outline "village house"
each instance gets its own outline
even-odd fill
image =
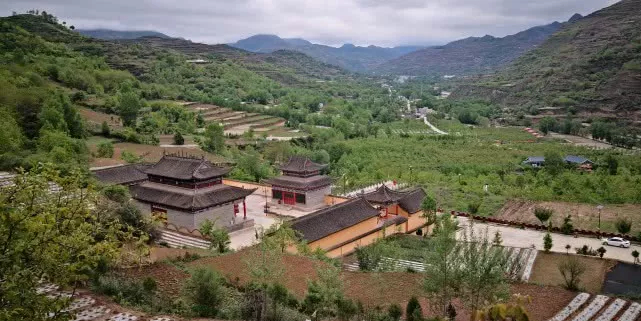
[[[327,252],[328,257],[340,257],[352,253],[357,247],[369,245],[378,239],[391,235],[404,232],[407,219],[402,216],[392,215],[386,216],[361,196],[317,211],[293,220],[292,227],[309,246],[313,250],[319,248]]]
[[[331,193],[331,185],[332,181],[330,177],[326,175],[322,175],[320,172],[328,166],[312,162],[309,158],[300,156],[292,156],[287,163],[280,167],[283,175],[266,180],[265,183],[271,185],[272,194],[271,199],[271,204],[282,204],[289,205],[304,210],[316,209],[324,206],[324,198]]]
[[[580,169],[591,170],[594,164],[591,160],[581,156],[571,155],[566,155],[563,160],[566,164],[575,166]],[[543,167],[545,164],[545,157],[541,156],[529,156],[523,163],[524,165],[528,165],[532,167]]]

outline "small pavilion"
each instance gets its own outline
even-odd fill
[[[402,216],[408,219],[405,225],[405,233],[411,233],[425,226],[425,220],[422,216],[423,212],[421,208],[422,203],[426,196],[425,191],[421,188],[416,188],[399,191],[391,189],[383,183],[379,188],[369,193],[364,194],[360,196],[373,205],[379,207],[384,219],[392,215]]]
[[[272,203],[291,205],[305,210],[318,208],[324,206],[324,198],[331,193],[331,185],[332,181],[330,177],[326,175],[322,175],[321,171],[327,167],[327,165],[312,162],[309,158],[300,156],[292,156],[287,163],[281,166],[282,175],[265,181],[272,186]]]

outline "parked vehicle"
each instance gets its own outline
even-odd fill
[[[603,245],[607,245],[625,248],[629,248],[630,246],[630,241],[624,239],[620,237],[610,237],[612,238],[603,239]]]

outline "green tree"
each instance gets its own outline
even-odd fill
[[[402,316],[403,312],[401,306],[396,303],[394,303],[388,307],[388,315],[391,319],[393,321],[399,321]]]
[[[114,147],[112,143],[110,142],[102,142],[98,144],[97,151],[97,156],[101,158],[109,158],[113,157],[114,153]]]
[[[135,127],[137,118],[139,112],[142,107],[142,103],[139,97],[135,92],[131,91],[124,92],[120,95],[119,104],[117,108],[119,114],[123,122],[123,126]]]
[[[606,157],[606,163],[609,175],[616,175],[618,171],[618,162],[617,158],[612,155],[613,154],[608,154]]]
[[[615,226],[617,230],[620,234],[628,234],[631,230],[632,226],[632,222],[624,218],[621,218],[616,221]]]
[[[562,171],[564,167],[564,163],[563,159],[558,152],[552,151],[551,151],[544,153],[545,161],[544,165],[547,172],[548,171],[552,176],[556,176],[557,175]]]
[[[425,262],[426,262],[423,288],[431,302],[435,302],[431,306],[434,311],[438,315],[442,316],[446,315],[446,308],[454,296],[458,294],[462,284],[462,279],[463,275],[461,270],[462,262],[462,258],[460,254],[462,250],[461,245],[455,240],[456,228],[456,222],[452,220],[449,215],[443,215],[437,220],[432,237],[427,241],[431,250],[426,253]],[[407,317],[412,314],[408,311]]]
[[[60,285],[75,287],[89,278],[100,261],[110,262],[117,256],[119,245],[118,239],[122,232],[119,224],[106,218],[97,217],[90,211],[89,206],[95,199],[96,195],[92,186],[87,186],[82,174],[72,169],[64,178],[49,164],[37,166],[28,173],[20,172],[10,185],[0,188],[0,258],[0,274],[2,278],[0,285],[0,301],[2,305],[0,312],[0,320],[66,320],[71,316],[62,310],[71,302],[63,298],[51,298],[36,292],[40,281],[44,278],[48,282]],[[50,183],[55,184],[58,188],[52,192]]]
[[[547,253],[549,253],[553,245],[553,241],[550,233],[548,231],[544,236],[543,240],[544,244],[544,251]]]
[[[506,299],[509,295],[509,289],[507,279],[505,273],[508,267],[509,257],[506,252],[499,248],[494,247],[490,241],[486,230],[479,235],[475,230],[472,222],[463,235],[460,255],[462,259],[460,266],[462,278],[462,284],[459,288],[461,298],[471,311],[477,311],[483,308],[484,305],[497,303],[498,300]]]
[[[196,118],[196,123],[199,128],[201,128],[205,127],[205,120],[202,114],[203,113],[199,111]]]
[[[406,308],[406,321],[423,321],[422,308],[416,296],[412,296],[408,302]]]
[[[426,226],[428,227],[436,223],[436,217],[437,205],[436,200],[428,195],[426,195],[421,204],[421,209],[423,213],[422,216],[426,221]]]
[[[106,137],[109,137],[110,135],[110,128],[107,122],[108,121],[103,121],[101,127],[101,134]]]
[[[206,128],[204,136],[204,140],[201,147],[206,151],[211,153],[224,154],[225,152],[225,142],[224,131],[223,127],[219,124],[209,124]]]
[[[293,246],[297,244],[299,240],[297,237],[296,232],[292,227],[290,222],[286,221],[282,221],[278,226],[273,225],[265,232],[265,236],[262,242],[267,242],[271,243],[283,253],[286,251],[288,246]]]
[[[207,317],[212,318],[216,317],[220,310],[224,297],[224,278],[215,271],[207,268],[198,268],[192,272],[190,277],[185,283],[183,290],[183,295],[191,305],[192,310],[198,317]]]
[[[0,128],[3,128],[0,132],[0,154],[15,152],[21,149],[23,142],[23,137],[20,128],[13,115],[0,106]]]
[[[634,249],[631,253],[632,257],[633,255],[634,260],[634,264],[638,264],[639,262],[639,251],[635,250]]]
[[[547,135],[548,133],[552,131],[556,131],[558,126],[556,119],[552,117],[547,116],[543,118],[542,118],[539,123],[539,129],[542,133]]]
[[[184,143],[184,138],[180,132],[179,131],[175,131],[177,132],[174,135],[173,140],[175,145],[183,145]]]
[[[303,310],[307,313],[314,316],[316,320],[320,320],[338,316],[338,306],[340,302],[345,300],[344,296],[342,280],[340,276],[340,268],[331,265],[317,266],[317,270],[318,279],[309,282],[307,294],[302,304]]]
[[[564,234],[569,235],[573,233],[574,232],[574,228],[572,222],[571,215],[567,215],[564,219],[563,223],[561,227],[561,232]]]
[[[536,207],[534,210],[534,214],[536,218],[540,221],[542,225],[546,225],[546,222],[548,222],[552,216],[554,212],[555,211],[549,208]]]
[[[231,242],[230,241],[230,237],[228,231],[224,228],[220,228],[215,225],[215,223],[207,219],[200,225],[200,231],[203,235],[207,236],[210,240],[210,248],[215,249],[220,253],[224,253],[230,250],[229,246]]]

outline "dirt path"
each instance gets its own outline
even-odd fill
[[[435,132],[442,135],[446,135],[449,133],[440,130],[440,129],[437,128],[427,120],[427,117],[423,117],[424,123],[431,129]]]

